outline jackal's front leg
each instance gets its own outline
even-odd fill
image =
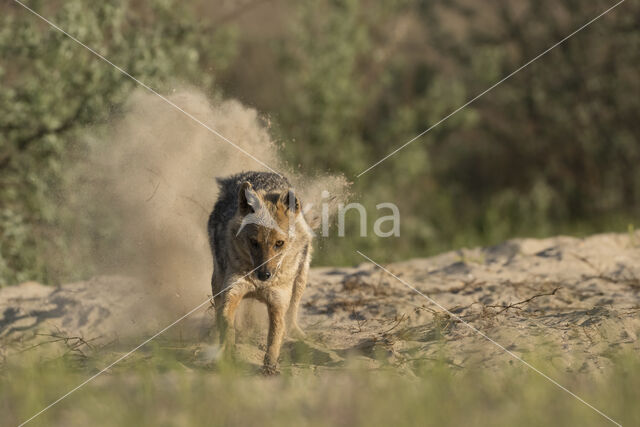
[[[267,345],[267,350],[264,358],[263,373],[267,375],[278,374],[278,360],[285,331],[285,314],[287,307],[280,301],[274,301],[267,304],[269,319],[269,327]]]
[[[306,287],[309,267],[310,257],[309,253],[310,249],[308,247],[305,252],[299,268],[299,272],[294,280],[291,299],[287,312],[287,324],[290,337],[302,339],[306,336],[297,323],[298,313],[300,301],[303,293]]]
[[[248,291],[249,284],[242,281],[225,281],[224,290],[215,300],[216,310],[216,323],[218,331],[221,349],[223,353],[228,356],[232,356],[235,348],[235,314],[238,306],[245,295]]]

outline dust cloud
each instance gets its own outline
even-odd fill
[[[248,170],[268,170],[264,166],[220,138],[155,95],[139,91],[133,93],[123,115],[110,124],[110,129],[92,151],[88,171],[92,178],[99,174],[100,179],[91,179],[90,203],[97,203],[118,217],[109,249],[100,251],[100,265],[109,266],[106,272],[136,276],[166,320],[172,320],[201,303],[211,294],[210,280],[213,267],[206,230],[207,220],[218,193],[216,178]],[[305,176],[293,172],[281,158],[280,151],[254,109],[248,108],[233,100],[212,103],[200,92],[193,90],[180,90],[167,98],[273,169],[289,178],[305,203],[315,206],[313,212],[319,212],[323,189],[338,199],[346,198],[348,185],[342,176]]]

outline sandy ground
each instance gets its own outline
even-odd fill
[[[283,346],[282,370],[340,368],[351,356],[376,369],[391,366],[409,372],[418,363],[444,356],[449,365],[460,368],[477,364],[496,369],[507,363],[518,363],[504,349],[524,358],[534,350],[544,347],[550,362],[570,372],[600,372],[611,364],[611,356],[622,351],[640,353],[640,231],[633,234],[604,234],[583,238],[514,239],[493,247],[457,250],[433,257],[384,265],[397,279],[367,261],[354,268],[312,268],[300,315],[300,325],[308,333],[304,341],[287,340]],[[159,303],[150,290],[142,291],[134,279],[110,276],[54,287],[30,283],[0,289],[0,357],[18,357],[23,351],[56,345],[60,352],[86,352],[109,345],[124,350],[135,345],[172,322],[160,314]],[[207,349],[207,334],[213,323],[213,314],[203,294],[202,308],[167,331],[160,339],[186,349],[197,359]],[[241,359],[256,366],[260,364],[264,350],[266,313],[258,303],[245,305],[238,319],[241,329],[238,347]],[[194,306],[184,306],[177,311],[185,314]],[[414,287],[426,296],[421,296],[406,285]]]

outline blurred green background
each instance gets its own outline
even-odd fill
[[[349,219],[347,239],[331,238],[320,241],[314,264],[346,264],[362,261],[353,251],[359,249],[381,262],[428,255],[457,247],[492,244],[511,237],[622,231],[633,226],[640,212],[640,78],[640,3],[627,2],[368,173],[356,179],[357,174],[615,3],[611,1],[492,0],[406,1],[333,1],[253,0],[233,2],[205,1],[65,1],[31,1],[27,4],[159,92],[169,92],[178,81],[203,89],[211,99],[234,98],[261,111],[289,164],[309,170],[343,173],[353,182],[354,199],[369,207],[369,238],[358,238],[355,213]],[[103,234],[88,231],[81,241],[69,239],[69,232],[92,218],[87,212],[77,212],[65,191],[77,179],[71,166],[85,154],[92,140],[80,134],[89,125],[98,129],[118,114],[136,84],[10,0],[0,4],[0,285],[30,280],[59,283],[93,274],[89,250]],[[401,237],[378,239],[371,232],[376,217],[376,203],[395,202],[401,210]]]

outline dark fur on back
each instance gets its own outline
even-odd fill
[[[255,191],[259,191],[279,193],[290,188],[291,186],[287,178],[272,172],[243,172],[224,178],[216,178],[220,189],[220,194],[208,221],[208,232],[211,249],[216,259],[218,266],[224,271],[226,267],[222,254],[215,251],[215,244],[219,247],[225,247],[225,236],[223,231],[226,229],[228,222],[232,219],[236,212],[238,204],[238,192],[242,183],[246,181],[250,183]]]

